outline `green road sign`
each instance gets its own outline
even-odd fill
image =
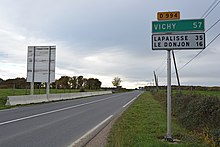
[[[153,21],[152,24],[152,33],[165,33],[182,32],[203,32],[205,30],[204,19],[187,19],[185,20],[178,20],[160,21]]]

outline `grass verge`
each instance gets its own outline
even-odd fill
[[[181,147],[190,146],[188,147],[197,146],[195,147],[201,146],[205,146],[194,136],[181,127],[173,119],[172,127],[174,131],[174,138],[180,139],[182,141],[177,144],[173,144],[161,141],[163,137],[166,133],[166,112],[163,111],[162,107],[159,102],[155,100],[149,92],[145,92],[133,103],[131,107],[126,110],[113,126],[108,139],[108,143],[107,147],[165,147],[176,146]]]

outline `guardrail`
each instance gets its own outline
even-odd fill
[[[12,105],[25,104],[38,103],[54,101],[64,100],[80,98],[84,97],[93,96],[99,95],[110,94],[113,92],[111,91],[101,91],[97,92],[86,92],[72,93],[68,93],[52,94],[46,95],[48,94],[38,95],[31,95],[13,96],[9,96],[7,97],[7,101],[6,105]]]

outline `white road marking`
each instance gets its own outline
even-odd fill
[[[0,110],[0,112],[4,112],[14,110],[19,109],[17,108],[9,108],[11,109],[6,109]]]
[[[87,105],[95,103],[106,100],[110,99],[114,97],[119,96],[117,95],[115,96],[113,96],[102,99],[89,102],[85,103],[72,106],[68,107],[55,110],[46,112],[33,115],[29,116],[16,119],[3,122],[0,122],[0,126],[16,122],[29,119],[41,116],[50,114],[66,110],[78,107]]]
[[[106,122],[112,118],[113,116],[114,115],[110,115],[110,116],[97,125],[82,136],[70,145],[67,147],[73,147],[79,143],[80,141],[84,139],[90,134],[105,123]]]
[[[142,94],[140,94],[134,98],[126,104],[122,107],[124,108],[127,107],[127,106],[140,96]]]

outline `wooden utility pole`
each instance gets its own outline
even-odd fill
[[[179,93],[181,89],[180,86],[180,82],[178,72],[175,58],[174,51],[172,50],[173,59],[175,68],[176,76],[177,78]]]
[[[154,76],[156,88],[157,92],[159,90],[158,85],[158,79],[154,70]]]

